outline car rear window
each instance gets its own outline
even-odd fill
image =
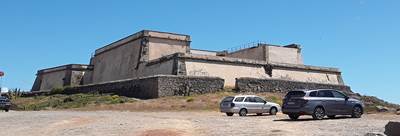
[[[244,98],[245,97],[238,97],[233,101],[238,102],[242,102]]]
[[[285,97],[289,98],[292,97],[304,97],[306,93],[303,91],[290,91],[290,93],[289,91]]]
[[[231,101],[235,98],[233,97],[229,96],[231,97],[226,97],[221,101],[226,102],[233,102]]]

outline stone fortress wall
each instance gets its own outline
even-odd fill
[[[299,45],[293,44],[285,46],[281,46],[266,44],[258,44],[252,47],[239,50],[233,52],[223,51],[211,51],[195,49],[190,48],[191,39],[189,35],[143,30],[117,41],[96,50],[94,55],[90,60],[90,65],[82,65],[74,64],[51,68],[38,71],[37,76],[31,91],[40,91],[49,90],[53,88],[68,86],[74,87],[101,84],[123,80],[132,80],[147,77],[156,77],[162,75],[194,77],[217,77],[223,79],[223,87],[235,87],[237,83],[237,78],[244,78],[264,80],[283,80],[307,83],[323,84],[339,86],[345,86],[339,69],[335,68],[312,66],[303,64],[301,49]]]

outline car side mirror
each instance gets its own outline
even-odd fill
[[[347,95],[345,98],[346,102],[349,98]]]
[[[268,103],[266,102],[268,101],[264,101],[264,104]]]

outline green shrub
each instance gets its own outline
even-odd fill
[[[12,102],[16,106],[12,106],[13,110],[36,110],[57,109],[61,109],[78,108],[86,106],[92,104],[92,105],[105,104],[113,104],[129,102],[133,102],[134,101],[129,98],[125,97],[116,95],[104,94],[74,94],[70,95],[58,94],[52,94],[54,95],[45,96],[25,97],[21,97],[21,98],[17,100],[13,100]]]
[[[62,94],[64,92],[64,88],[52,88],[50,92],[50,95],[57,94]]]
[[[188,97],[186,100],[186,102],[193,102],[194,100],[194,98],[192,97]]]

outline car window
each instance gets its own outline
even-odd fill
[[[233,97],[229,96],[231,97],[226,97],[221,101],[226,102],[233,102],[231,101],[235,98]]]
[[[345,98],[347,97],[343,94],[337,91],[332,91],[333,94],[335,98]]]
[[[334,97],[334,96],[330,90],[320,90],[319,92],[318,90],[318,95],[316,96],[321,97]]]
[[[254,97],[255,102],[258,103],[264,103],[265,102],[262,98],[258,97]]]
[[[244,97],[238,97],[233,101],[238,102],[242,102],[244,99]]]
[[[310,92],[309,96],[312,97],[317,97],[317,91],[312,91],[314,92]]]
[[[254,97],[246,97],[245,102],[255,102]]]
[[[305,96],[306,93],[303,91],[290,91],[290,93],[289,91],[285,97],[287,98],[294,97],[301,97]]]

